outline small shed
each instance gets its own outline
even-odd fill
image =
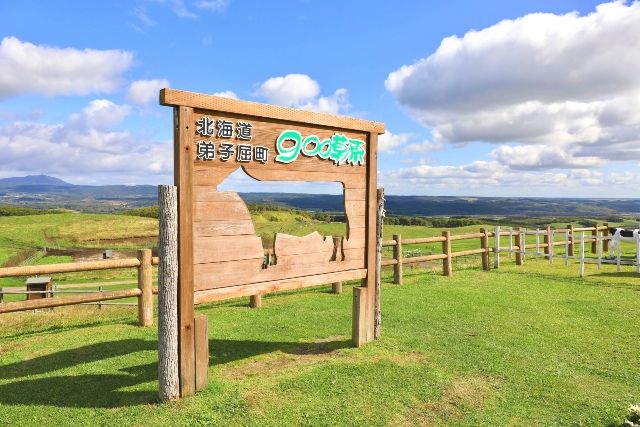
[[[33,277],[26,279],[26,285],[27,291],[39,291],[44,292],[52,290],[52,278],[43,276],[44,277]],[[27,300],[46,298],[52,297],[52,293],[28,293],[27,296]]]
[[[105,259],[112,259],[113,257],[113,251],[108,249],[103,252],[103,254],[102,258]]]

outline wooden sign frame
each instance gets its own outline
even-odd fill
[[[178,189],[178,315],[180,392],[182,396],[193,394],[206,383],[208,364],[206,322],[195,318],[194,304],[205,302],[362,278],[363,286],[354,288],[352,334],[354,345],[359,346],[373,339],[374,317],[374,289],[376,277],[377,141],[384,128],[382,123],[249,102],[170,89],[161,89],[160,104],[174,108],[174,182]],[[341,182],[344,186],[347,235],[340,240],[315,233],[302,237],[277,234],[274,241],[276,265],[262,264],[260,237],[256,236],[246,206],[235,192],[219,192],[216,187],[229,175],[240,168],[254,179],[274,181]]]

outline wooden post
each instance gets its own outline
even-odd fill
[[[447,256],[443,260],[443,276],[452,276],[452,263],[451,248],[450,231],[446,230],[442,232],[442,236],[446,238],[442,243],[442,247],[443,253]]]
[[[603,247],[602,249],[603,253],[608,254],[610,250],[610,241],[609,236],[610,238],[610,233],[609,224],[607,223],[602,224],[605,228],[603,231]]]
[[[159,257],[160,261],[158,275],[158,360],[159,396],[161,401],[165,402],[177,399],[180,395],[179,380],[178,345],[178,242],[177,238],[178,226],[177,199],[177,188],[173,186],[158,186],[159,217]]]
[[[496,226],[494,232],[494,268],[497,269],[499,268],[500,260],[500,236],[501,230],[500,226]]]
[[[600,224],[596,223],[594,225],[594,230],[592,230],[592,236],[591,253],[596,255],[597,251],[597,238],[599,234],[598,228]]]
[[[376,250],[377,254],[376,261],[376,279],[375,290],[374,313],[374,339],[379,339],[381,334],[381,271],[382,253],[383,231],[383,223],[385,214],[384,205],[384,188],[377,188],[377,221],[376,225],[377,235]]]
[[[546,258],[550,259],[550,234],[551,236],[550,226],[547,226],[544,233],[543,238],[544,250],[544,254]]]
[[[179,353],[180,393],[182,397],[195,394],[195,373],[194,302],[194,285],[193,256],[194,252],[193,237],[193,192],[194,166],[193,157],[195,150],[193,123],[194,112],[192,107],[179,106],[174,108],[174,156],[176,160],[174,166],[174,182],[178,188],[178,245],[179,269],[178,282]]]
[[[515,231],[516,231],[515,238],[515,246],[517,246],[517,250],[515,252],[515,257],[516,265],[520,266],[523,265],[522,246],[523,246],[521,233],[520,228],[516,228]]]
[[[152,253],[150,249],[146,249],[142,250],[138,250],[137,256],[141,266],[138,267],[138,287],[142,292],[138,299],[138,322],[140,326],[148,327],[153,325],[153,294],[152,271]]]
[[[511,227],[509,227],[509,238],[508,249],[508,253],[510,260],[513,256],[513,228]]]
[[[102,302],[98,302],[98,308],[101,309],[103,308],[103,306]],[[103,286],[99,286],[98,289],[99,292],[103,292]],[[54,289],[55,291],[55,287],[54,285]]]
[[[362,286],[362,287],[353,287],[352,332],[352,340],[355,347],[359,347],[368,342],[367,337],[367,325],[366,321],[367,317],[367,296],[366,294],[369,288]]]
[[[0,288],[0,303],[1,303],[5,302],[3,301],[4,295],[3,290],[4,292],[3,288]]]
[[[480,246],[484,251],[482,254],[482,262],[483,270],[488,271],[490,270],[489,259],[489,238],[487,230],[485,228],[481,228],[480,231],[484,235],[480,239]]]
[[[208,382],[209,355],[208,338],[208,320],[206,316],[202,315],[197,315],[194,319],[195,351],[196,356],[195,369],[195,388],[197,392],[207,387]]]
[[[396,241],[396,244],[393,248],[393,257],[397,262],[394,266],[394,283],[401,285],[403,284],[403,257],[402,238],[400,234],[394,234],[392,239]]]
[[[335,261],[339,262],[343,260],[342,251],[342,237],[333,237],[334,244],[335,250],[335,258],[334,256]],[[332,285],[332,294],[342,294],[342,282],[333,282]]]
[[[262,305],[262,295],[258,294],[254,295],[251,295],[250,298],[250,307],[253,308],[260,308]]]
[[[580,277],[584,277],[585,265],[585,256],[584,258],[585,250],[585,233],[581,231],[580,238]]]
[[[568,256],[573,257],[575,252],[575,247],[574,230],[574,226],[570,223],[567,227],[570,235],[568,249]]]

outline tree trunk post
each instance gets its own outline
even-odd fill
[[[443,254],[447,256],[443,260],[443,276],[452,276],[452,263],[451,248],[450,231],[446,230],[442,232],[442,236],[446,239],[442,242],[442,246]]]
[[[178,247],[177,186],[159,186],[158,191],[159,213],[159,245],[158,304],[158,358],[159,397],[161,401],[166,402],[178,399],[180,395],[178,365],[178,303],[177,299],[178,287]]]
[[[138,287],[142,292],[138,299],[138,322],[140,326],[148,327],[153,325],[153,306],[152,259],[152,253],[150,249],[138,250],[137,258],[140,262],[138,269]]]
[[[394,266],[394,283],[401,285],[403,284],[403,257],[402,238],[400,234],[394,234],[392,239],[396,241],[396,244],[393,248],[393,257],[397,262]]]
[[[374,339],[379,339],[381,335],[381,269],[382,253],[383,231],[383,223],[385,215],[384,204],[384,188],[377,188],[377,228],[376,251],[376,272],[375,293],[374,316]]]

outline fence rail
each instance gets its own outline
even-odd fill
[[[515,255],[516,265],[522,265],[526,254],[541,256],[550,260],[561,257],[567,263],[569,259],[580,259],[580,274],[584,276],[584,264],[592,262],[600,264],[610,262],[603,259],[603,253],[609,252],[611,239],[608,223],[602,225],[596,224],[591,227],[576,227],[569,225],[565,228],[555,228],[547,227],[543,229],[510,228],[505,230],[497,226],[492,232],[482,228],[479,232],[451,235],[449,231],[443,231],[441,236],[403,239],[400,234],[393,235],[392,239],[382,241],[382,247],[393,247],[393,257],[381,259],[381,266],[392,266],[394,270],[394,283],[402,283],[403,265],[431,261],[442,260],[443,275],[450,277],[453,273],[452,258],[481,254],[483,270],[490,270],[489,254],[494,253],[493,268],[498,268],[500,263],[500,254],[506,252],[510,257]],[[423,256],[404,256],[404,245],[411,245],[442,242],[442,252]],[[455,252],[451,251],[451,241],[478,240],[479,248],[459,251]],[[635,262],[630,263],[620,259],[620,247],[615,262],[619,270],[621,265],[629,264],[635,265],[640,273],[640,239],[636,244],[638,249]],[[597,259],[592,261],[585,257],[585,245],[590,244],[592,254],[597,254]],[[554,247],[563,246],[565,250],[563,255],[555,255]],[[527,243],[526,236],[535,236],[535,243]],[[578,242],[580,246],[580,256],[575,256],[575,247]],[[502,237],[507,237],[507,245],[503,246]],[[564,236],[564,240],[557,241],[556,236]],[[494,245],[489,244],[489,238],[494,238]],[[535,248],[534,252],[526,251]]]
[[[159,264],[159,257],[151,257],[151,249],[138,250],[138,258],[127,258],[121,259],[28,266],[10,267],[0,268],[0,278],[62,273],[94,271],[127,268],[137,268],[138,288],[110,291],[75,291],[57,290],[35,291],[0,291],[0,296],[7,294],[43,294],[47,295],[71,293],[82,295],[64,296],[57,298],[44,298],[32,300],[8,302],[0,304],[0,314],[70,305],[95,303],[105,301],[135,297],[138,298],[138,322],[140,326],[151,326],[153,322],[153,295],[158,290],[153,288],[152,267]]]

